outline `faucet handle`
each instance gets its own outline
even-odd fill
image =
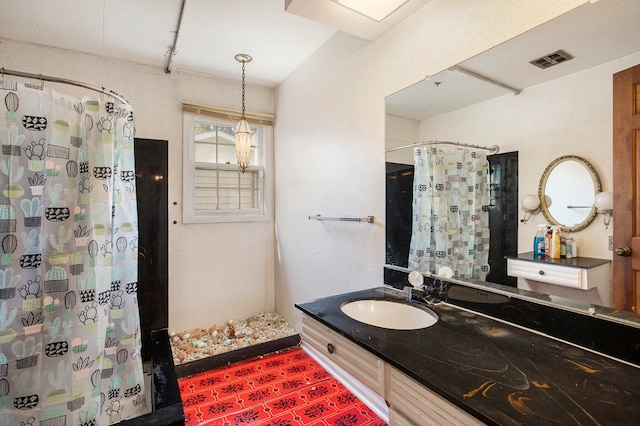
[[[406,295],[406,300],[411,302],[412,296],[413,287],[409,286],[404,286],[403,291]]]
[[[417,271],[413,271],[409,273],[408,278],[409,283],[413,286],[417,288],[422,287],[424,284],[424,275]]]

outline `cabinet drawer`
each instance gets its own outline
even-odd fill
[[[303,344],[309,345],[332,361],[349,374],[361,382],[380,396],[384,394],[384,362],[367,351],[327,327],[305,315],[303,319],[303,327],[302,340]]]
[[[458,407],[394,368],[388,367],[389,373],[386,387],[387,391],[386,397],[391,407],[392,412],[398,412],[403,416],[398,416],[402,420],[407,419],[417,425],[456,425],[460,426],[485,425],[478,420]],[[408,424],[401,421],[400,424]]]
[[[574,267],[547,264],[535,262],[508,259],[507,264],[507,273],[508,275],[541,282],[569,287],[587,289],[587,269]]]

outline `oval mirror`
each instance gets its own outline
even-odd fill
[[[595,218],[596,212],[593,202],[595,195],[601,191],[601,184],[598,174],[588,161],[578,156],[568,155],[555,159],[545,170],[541,178],[538,193],[543,214],[550,224],[562,226],[565,231],[574,232],[585,228]]]

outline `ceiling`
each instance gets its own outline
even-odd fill
[[[640,0],[600,0],[593,3],[588,3],[532,30],[463,62],[460,66],[516,89],[521,90],[614,60],[640,51]],[[511,93],[511,91],[468,76],[458,71],[446,70],[386,98],[386,112],[418,120],[422,120],[496,97]],[[573,59],[543,70],[533,66],[529,62],[560,49],[572,54]]]
[[[0,37],[142,63],[165,69],[186,71],[235,80],[240,80],[241,66],[233,57],[239,52],[253,56],[253,61],[246,65],[246,80],[251,83],[275,87],[281,82],[338,30],[369,40],[375,39],[430,0],[410,0],[384,20],[377,22],[341,6],[331,0],[183,0],[168,0],[8,0],[0,2]],[[172,48],[180,24],[175,51]],[[36,73],[40,70],[18,70]]]

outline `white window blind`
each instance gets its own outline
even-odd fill
[[[235,122],[222,120],[220,115],[210,114],[200,115],[184,112],[184,167],[183,192],[184,196],[183,219],[184,223],[196,223],[228,221],[266,220],[270,219],[270,191],[265,189],[265,168],[271,157],[270,125],[251,125],[254,132],[254,141],[252,145],[250,164],[243,174],[237,164],[234,141]],[[217,110],[209,107],[208,112]],[[191,110],[185,106],[185,111]]]

